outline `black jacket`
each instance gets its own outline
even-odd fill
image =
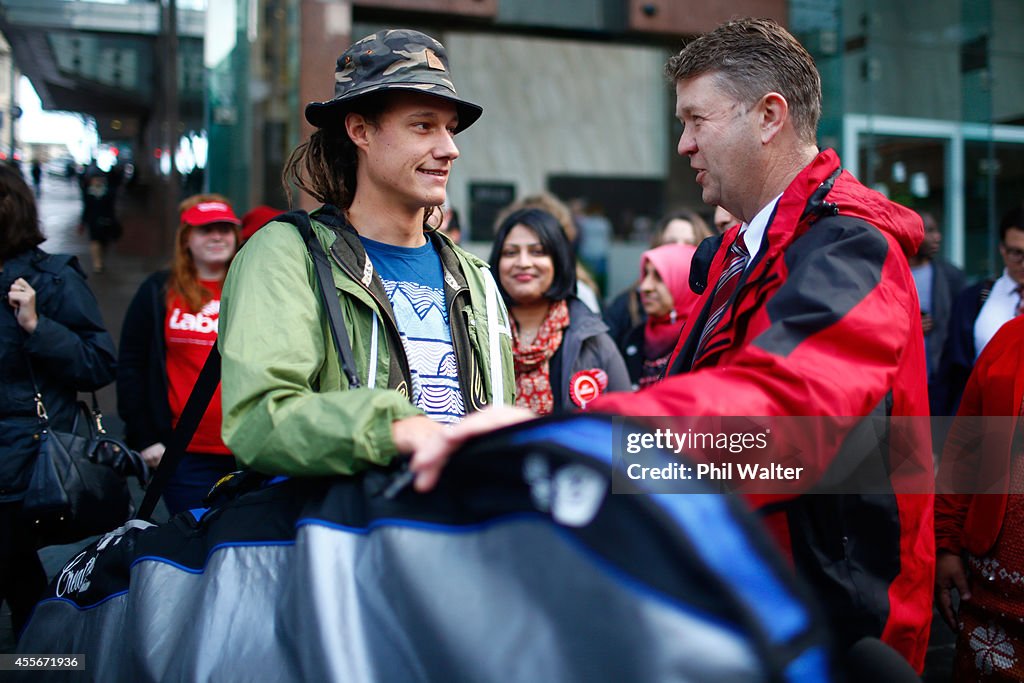
[[[123,322],[119,348],[117,384],[118,412],[125,424],[125,441],[132,448],[141,450],[157,442],[166,442],[172,431],[172,417],[169,403],[164,328],[166,313],[166,284],[170,274],[166,270],[152,275],[143,282],[130,303]]]
[[[966,284],[965,275],[959,268],[941,259],[933,259],[932,292],[932,310],[928,312],[933,317],[934,328],[925,338],[926,354],[931,374],[928,381],[931,386],[938,374],[943,349],[950,331],[953,303]]]
[[[95,390],[114,380],[116,352],[113,341],[106,329],[97,303],[74,256],[63,254],[51,255],[36,247],[7,261],[0,276],[0,296],[4,297],[0,311],[0,502],[21,500],[38,448],[37,436],[40,428],[33,399],[33,387],[28,367],[29,359],[53,428],[62,431],[70,430],[75,414],[77,392]],[[39,322],[33,334],[29,335],[19,326],[6,297],[12,283],[20,276],[36,290],[36,306]]]
[[[995,283],[995,279],[987,278],[962,290],[954,299],[948,326],[948,332],[942,353],[936,385],[930,388],[933,415],[956,415],[960,399],[977,356],[974,339],[974,328],[975,322]]]

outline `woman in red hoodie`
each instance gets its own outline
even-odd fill
[[[674,243],[660,246],[644,252],[641,258],[638,290],[642,307],[646,315],[645,321],[632,329],[623,337],[620,347],[634,388],[644,388],[658,381],[663,374],[668,361],[687,319],[689,311],[697,297],[691,290],[688,282],[691,259],[697,247]]]

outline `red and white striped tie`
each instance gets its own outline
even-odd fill
[[[706,343],[726,313],[741,276],[749,260],[749,253],[746,248],[743,238],[744,231],[740,231],[729,250],[728,261],[716,285],[712,298],[711,313],[702,331],[694,356],[693,366],[697,365],[703,355]]]

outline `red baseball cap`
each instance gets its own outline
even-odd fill
[[[217,223],[228,223],[238,226],[242,223],[237,217],[230,206],[224,202],[218,201],[207,201],[198,204],[188,209],[181,214],[181,222],[194,227]]]
[[[243,216],[242,221],[241,239],[243,242],[249,239],[258,230],[276,217],[287,212],[265,205],[259,205],[252,209]]]

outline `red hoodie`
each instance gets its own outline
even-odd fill
[[[907,262],[924,237],[919,216],[867,188],[841,168],[837,154],[826,149],[799,174],[781,196],[755,260],[748,266],[728,313],[707,342],[700,366],[690,367],[714,288],[739,226],[727,231],[704,281],[710,283],[694,307],[670,361],[667,379],[638,394],[608,394],[593,403],[593,410],[636,416],[831,416],[803,432],[786,434],[787,447],[800,449],[811,480],[830,472],[834,484],[836,456],[854,442],[849,431],[861,418],[831,419],[846,416],[875,416],[893,425],[891,417],[928,415],[924,348],[916,290]],[[830,495],[749,496],[777,541],[821,600],[843,647],[864,636],[881,637],[922,671],[931,621],[934,562],[932,460],[927,420],[902,421],[903,464],[912,470],[886,493],[856,492],[838,482]],[[887,464],[894,431],[873,441],[874,457]]]

